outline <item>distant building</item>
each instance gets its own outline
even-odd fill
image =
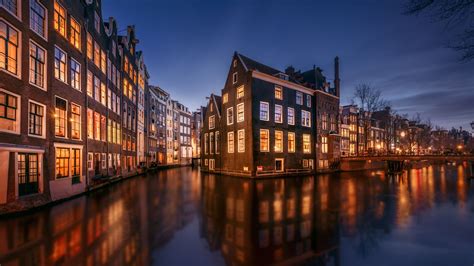
[[[199,159],[201,155],[201,143],[200,138],[201,140],[202,119],[202,114],[203,108],[199,109],[199,110],[192,113],[191,128],[191,138],[192,154],[192,158]]]
[[[306,72],[294,71],[293,67],[284,72],[265,65],[235,52],[233,57],[224,88],[222,90],[222,96],[211,95],[203,118],[203,129],[201,134],[202,170],[206,171],[248,176],[277,175],[295,173],[313,173],[316,167],[319,171],[326,171],[339,158],[338,151],[334,152],[330,147],[334,147],[338,139],[330,136],[338,134],[339,98],[339,82],[338,59],[335,60],[335,86],[331,87],[322,74],[322,69],[316,68]]]

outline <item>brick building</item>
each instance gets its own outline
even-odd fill
[[[221,96],[211,95],[203,117],[203,127],[201,138],[202,171],[207,171],[246,176],[278,175],[296,173],[314,173],[316,160],[322,160],[318,166],[318,170],[326,170],[329,166],[329,161],[335,159],[329,157],[330,138],[331,128],[334,129],[333,133],[337,134],[338,128],[339,88],[338,61],[336,57],[335,87],[331,87],[319,69],[302,72],[297,72],[290,68],[283,72],[255,61],[236,52],[233,57]],[[323,113],[328,118],[324,127],[319,127]],[[329,118],[333,118],[333,127]]]

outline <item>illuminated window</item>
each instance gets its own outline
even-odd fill
[[[228,153],[234,153],[234,132],[228,132],[227,141],[227,147]]]
[[[242,85],[238,87],[237,90],[237,99],[239,99],[243,97],[244,97],[244,86]]]
[[[81,139],[81,108],[79,105],[75,104],[71,104],[71,138],[74,139],[78,140]]]
[[[209,134],[209,152],[210,154],[214,154],[214,133],[212,132],[210,133]]]
[[[67,121],[67,101],[61,98],[57,97],[56,96],[55,107],[55,136],[58,137],[66,137]]]
[[[238,80],[238,73],[236,72],[234,73],[233,74],[233,78],[232,76],[233,84],[236,84]]]
[[[45,7],[41,4],[40,4],[38,0],[31,0],[30,3],[30,28],[35,32],[41,36],[46,38],[46,30],[47,26],[46,17],[46,11]]]
[[[105,83],[101,82],[100,83],[100,101],[105,107],[107,104],[106,96],[107,92]]]
[[[28,126],[29,130],[28,132],[30,135],[39,136],[44,136],[45,114],[45,106],[40,104],[35,103],[30,101],[29,104],[29,122]]]
[[[296,148],[295,147],[295,133],[291,132],[288,132],[288,152],[295,152]]]
[[[225,93],[223,96],[223,102],[224,104],[228,102],[228,93]]]
[[[80,50],[81,50],[81,29],[80,25],[76,20],[71,17],[70,22],[70,43],[76,48]]]
[[[209,144],[208,133],[205,133],[204,138],[205,136],[204,149],[204,154],[206,154],[207,156],[208,152],[208,146]]]
[[[287,115],[288,124],[291,125],[295,125],[295,112],[293,108],[289,107],[288,106]]]
[[[303,94],[300,92],[296,92],[296,104],[301,105],[303,104]]]
[[[100,47],[97,42],[94,41],[94,56],[93,61],[94,59],[94,64],[99,68],[100,68],[101,52]]]
[[[57,47],[55,47],[55,51],[54,70],[55,78],[64,82],[65,83],[67,83],[66,74],[66,60],[67,56],[66,53]]]
[[[275,99],[282,100],[283,98],[283,90],[281,86],[275,86]]]
[[[101,51],[101,67],[100,65],[101,71],[105,74],[106,74],[107,68],[107,59],[106,54],[102,49]]]
[[[18,60],[18,56],[19,36],[18,31],[11,27],[11,26],[0,20],[0,68],[9,72],[17,76]]]
[[[56,148],[56,178],[62,178],[69,177],[69,167],[70,153],[70,149],[68,148]]]
[[[238,131],[238,152],[241,153],[245,152],[245,130],[243,129],[239,130]]]
[[[275,131],[275,142],[274,151],[277,152],[283,152],[283,132],[281,131]]]
[[[94,53],[94,49],[93,45],[92,36],[91,37],[90,33],[87,33],[87,55],[88,59],[93,60]]]
[[[99,102],[100,102],[100,83],[101,83],[99,78],[96,76],[94,76],[94,99]]]
[[[234,116],[233,115],[233,107],[231,107],[227,109],[227,125],[231,125],[233,124],[233,120]]]
[[[311,136],[308,134],[303,134],[303,152],[306,153],[311,153]]]
[[[240,123],[238,122],[243,122],[244,120],[244,103],[241,103],[237,105],[237,122]]]
[[[260,129],[260,151],[263,152],[269,152],[269,141],[270,139],[269,134],[269,130],[267,129]]]
[[[209,121],[208,122],[209,129],[214,129],[215,127],[215,116],[213,115],[209,117]]]
[[[311,113],[307,111],[303,110],[302,111],[301,122],[302,126],[309,127],[311,127]]]
[[[101,114],[100,130],[101,136],[100,140],[105,142],[106,140],[106,117],[102,115]]]
[[[90,109],[88,109],[87,112],[87,136],[89,139],[93,139],[94,137],[94,112]]]
[[[282,111],[283,109],[281,105],[275,105],[275,115],[274,120],[275,118],[275,123],[282,123],[283,121],[283,116]]]
[[[269,103],[267,102],[260,102],[260,120],[265,121],[269,121]]]
[[[56,1],[54,3],[54,20],[53,25],[54,23],[54,29],[59,32],[59,34],[63,36],[64,37],[66,37],[66,12],[64,8]]]
[[[218,154],[220,153],[220,142],[219,144],[220,140],[220,135],[218,130],[216,133],[215,131],[215,153]]]
[[[328,138],[326,137],[322,137],[321,139],[322,147],[321,152],[325,154],[326,153],[328,152]]]
[[[44,49],[32,42],[30,42],[30,83],[35,85],[41,88],[45,89],[46,77],[45,67],[46,59],[46,52]]]
[[[101,131],[100,120],[100,114],[96,112],[94,112],[94,139],[96,140],[100,140]]]
[[[71,81],[71,85],[73,88],[78,90],[81,91],[81,67],[79,63],[76,60],[72,59],[70,61],[71,67],[70,65]]]
[[[328,128],[328,118],[326,113],[323,113],[321,116],[322,124],[322,128],[323,130],[327,130]]]

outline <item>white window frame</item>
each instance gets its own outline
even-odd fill
[[[304,134],[302,135],[302,139],[303,147],[302,145],[303,153],[306,154],[311,154],[312,147],[310,146],[312,146],[311,141],[311,135],[309,134]],[[305,137],[309,137],[309,151],[305,151],[304,145],[305,143]]]
[[[269,121],[269,114],[270,110],[269,108],[269,104],[268,102],[260,101],[260,106],[259,117],[261,121]],[[266,116],[262,118],[262,106],[266,106]]]
[[[297,105],[303,105],[303,93],[298,91],[296,93],[295,100]],[[298,101],[298,99],[301,99],[301,101]]]
[[[33,100],[28,99],[28,136],[31,137],[45,139],[46,137],[46,117],[48,114],[46,105]],[[30,111],[30,102],[43,107],[45,109],[43,109],[42,128],[42,133],[43,134],[39,135],[30,134],[29,128],[30,126],[30,117],[29,119]]]
[[[214,129],[215,127],[215,115],[213,115],[209,117],[208,126],[209,129]],[[211,125],[211,121],[213,122],[212,124],[212,128]]]
[[[276,123],[281,123],[279,124],[283,123],[283,106],[281,105],[275,104],[274,117],[275,124]],[[281,110],[280,111],[280,120],[277,120],[277,109]]]
[[[227,138],[227,152],[230,153],[234,153],[235,151],[235,135],[233,131],[229,132],[228,131]],[[232,141],[232,142],[230,141],[231,139]]]
[[[239,99],[244,97],[245,95],[245,89],[244,85],[240,85],[242,86],[237,87],[236,92],[236,99]]]
[[[16,4],[17,4],[17,7],[16,14],[2,5],[0,5],[0,7],[4,9],[4,10],[12,15],[20,21],[22,21],[22,13],[21,15],[22,7],[22,0],[18,0]]]
[[[228,109],[227,107],[226,115],[227,125],[233,125],[234,121],[234,116],[233,107],[229,107]],[[229,121],[229,111],[233,112],[232,113],[231,119]]]
[[[54,116],[53,124],[54,126],[54,137],[56,138],[63,139],[67,139],[68,137],[68,127],[69,119],[68,121],[69,105],[69,101],[66,99],[62,97],[55,95],[54,98],[54,102],[53,106],[54,110],[54,114],[57,114],[55,113],[56,105],[56,98],[59,98],[65,101],[66,101],[66,115],[65,122],[66,120],[65,127],[65,135],[64,137],[60,136],[57,136],[56,133],[55,122],[56,116]]]
[[[275,99],[279,100],[283,100],[283,87],[278,85],[275,85],[274,88],[274,95]],[[277,92],[281,93],[280,94],[280,97],[277,96]]]
[[[78,91],[82,91],[82,67],[80,63],[78,61],[71,57],[69,61],[70,65],[69,66],[69,71],[73,72],[72,71],[72,62],[75,62],[79,67],[79,87],[77,88],[75,88],[73,84],[74,84],[72,80],[72,74],[71,77],[70,84],[72,88],[78,90]]]
[[[232,80],[233,84],[236,84],[238,81],[238,72],[234,72],[232,76]]]
[[[288,125],[295,125],[295,109],[291,107],[288,107],[287,110],[287,121]],[[292,119],[290,119],[290,109],[292,114]]]
[[[28,72],[29,76],[28,80],[30,85],[34,86],[44,91],[47,91],[48,86],[47,82],[48,68],[48,55],[47,50],[36,42],[34,40],[30,39],[30,46],[31,44],[31,43],[38,47],[44,51],[45,60],[44,64],[44,68],[43,83],[44,87],[41,87],[31,82],[30,76],[31,74],[31,61],[30,63],[31,55],[31,49],[29,49],[29,56],[28,61],[29,67]]]
[[[305,110],[301,110],[301,125],[305,127],[311,127],[311,112]],[[308,118],[308,123],[306,123],[305,115],[303,114],[307,114]]]
[[[2,129],[0,127],[0,132],[2,132],[20,135],[21,129],[21,96],[17,94],[11,92],[0,87],[0,91],[2,91],[8,94],[10,94],[16,97],[17,99],[16,120],[15,120],[17,124],[16,126],[16,130],[12,130]]]
[[[275,171],[278,172],[282,172],[286,171],[283,169],[285,169],[284,162],[284,158],[275,158]],[[277,161],[281,161],[282,168],[281,170],[277,170],[276,167],[276,163]]]
[[[296,136],[295,132],[288,132],[287,143],[287,149],[288,153],[295,153],[296,151]],[[290,148],[289,142],[290,138],[289,136],[291,136],[289,135],[293,136],[293,148]]]
[[[306,95],[306,105],[307,107],[311,107],[311,95],[307,94]]]
[[[64,83],[67,84],[68,78],[68,54],[62,49],[58,47],[60,46],[55,45],[54,48],[54,52],[53,71],[53,75],[55,79]],[[55,72],[56,68],[55,67],[56,56],[55,58],[56,49],[57,49],[63,53],[65,54],[65,60],[66,60],[64,64],[65,65],[64,78],[66,80],[62,80],[58,77],[56,77]]]
[[[238,103],[236,110],[237,108],[237,123],[244,122],[245,118],[245,108],[244,103],[240,103],[239,105]],[[242,107],[242,115],[240,118],[239,113],[239,108]]]
[[[90,152],[88,152],[87,155],[87,168],[89,171],[94,170],[94,153]]]
[[[9,71],[6,69],[0,68],[0,72],[3,72],[8,74],[21,80],[22,78],[22,63],[21,65],[22,59],[22,31],[18,30],[19,29],[15,27],[5,19],[0,17],[0,21],[4,22],[6,24],[17,32],[18,40],[17,39],[18,44],[17,55],[16,67],[17,73],[13,73]]]
[[[245,129],[241,129],[237,131],[238,153],[244,153],[245,151]],[[241,140],[240,136],[241,132],[243,134],[243,138]],[[241,143],[242,142],[244,143]]]
[[[270,152],[270,137],[269,130],[267,129],[260,129],[259,134],[259,141],[260,143],[259,148],[260,152]],[[266,132],[266,133],[268,137],[266,143],[267,141],[267,145],[265,146],[269,147],[265,150],[262,150],[262,147],[261,142],[262,144],[261,133],[262,131]]]
[[[284,149],[284,136],[283,131],[279,130],[275,130],[274,143],[275,143],[274,148],[274,152],[278,153],[282,153]],[[277,150],[277,133],[280,134],[281,134],[281,145]]]
[[[38,0],[32,0],[32,1],[34,1],[45,10],[44,29],[44,36],[32,29],[31,24],[31,17],[32,19],[31,12],[32,8],[31,7],[31,1],[30,0],[29,9],[30,18],[29,23],[29,28],[36,34],[45,40],[48,41],[48,14],[48,9]]]

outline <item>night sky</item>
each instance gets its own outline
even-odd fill
[[[474,62],[459,63],[460,54],[446,47],[457,29],[447,27],[442,23],[437,23],[429,16],[403,16],[403,0],[349,0],[345,1],[277,0],[260,1],[256,0],[223,0],[213,1],[183,0],[103,0],[104,19],[113,15],[118,21],[119,29],[125,30],[127,25],[135,25],[151,78],[150,83],[161,87],[171,93],[173,98],[190,107],[192,111],[205,103],[205,97],[212,93],[221,93],[234,50],[282,71],[291,64],[297,69],[309,70],[315,64],[323,69],[329,78],[333,79],[333,58],[338,55],[341,61],[342,96],[341,105],[350,103],[355,85],[361,82],[367,82],[381,89],[385,98],[390,101],[398,113],[407,113],[411,116],[418,112],[425,118],[431,118],[433,123],[448,128],[452,126],[470,128],[469,123],[474,120]]]

